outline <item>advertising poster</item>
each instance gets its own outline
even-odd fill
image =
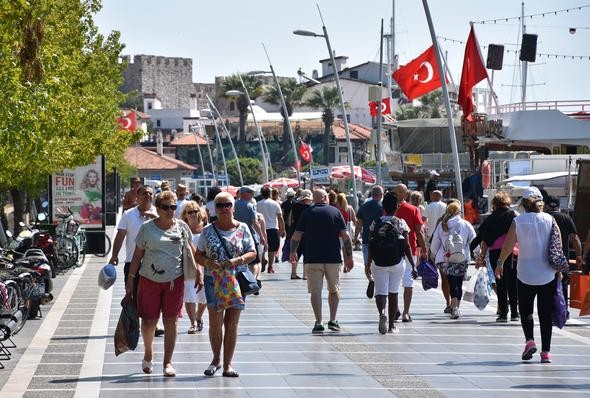
[[[105,182],[103,157],[99,155],[92,164],[74,169],[66,169],[60,173],[53,174],[51,178],[52,210],[51,216],[54,223],[59,221],[57,214],[68,214],[68,208],[73,213],[74,219],[80,223],[83,228],[103,228]]]

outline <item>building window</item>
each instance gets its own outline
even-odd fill
[[[162,120],[158,119],[156,121],[156,127],[161,127],[161,121]]]
[[[147,105],[148,110],[151,110],[152,108],[152,102],[148,102]]]
[[[346,116],[347,118],[347,122],[350,123],[351,123],[350,119],[350,115],[348,112]],[[340,114],[338,115],[337,116],[338,119],[342,119],[342,114]]]
[[[350,78],[353,79],[358,79],[358,71],[350,71]]]
[[[235,107],[234,102],[230,102],[229,110],[232,111],[234,111]]]

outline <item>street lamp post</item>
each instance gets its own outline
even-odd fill
[[[330,43],[326,27],[318,5],[318,9],[322,23],[323,34],[318,34],[310,31],[302,30],[296,30],[292,33],[296,35],[316,37],[324,37],[326,42],[327,48],[329,52],[334,74],[336,86],[338,91],[340,102],[340,106],[343,117],[343,121],[347,145],[349,154],[348,157],[348,161],[351,173],[353,190],[353,199],[354,207],[358,210],[358,202],[356,182],[356,176],[354,170],[354,164],[353,153],[345,106],[344,99],[343,99],[341,86],[334,56]]]
[[[210,109],[204,109],[203,111],[209,112],[213,117],[213,122],[216,135],[217,142],[216,146],[218,147],[221,152],[222,157],[222,161],[224,168],[225,176],[228,181],[228,177],[227,166],[225,157],[217,124],[215,120],[214,112]],[[209,150],[209,154],[212,162],[212,156],[209,144],[208,146]]]
[[[280,98],[286,124],[287,129],[290,139],[293,151],[295,163],[295,166],[298,183],[301,187],[301,177],[299,167],[298,157],[297,150],[295,143],[294,137],[291,126],[288,112],[284,97],[281,89],[280,84],[273,67],[269,55],[263,42],[262,45],[269,63],[270,71],[271,72]]]
[[[269,177],[267,161],[267,155],[265,152],[263,142],[263,136],[260,128],[257,122],[254,112],[251,100],[247,89],[240,74],[238,74],[241,84],[243,88],[244,92],[237,90],[230,90],[226,92],[226,95],[232,96],[236,96],[245,95],[248,102],[249,106],[253,119],[258,135],[259,143],[262,156],[262,167],[263,179],[265,182],[269,181]]]
[[[203,125],[202,122],[198,121],[198,125],[201,131],[206,142],[207,147],[210,161],[212,176],[213,174],[213,179],[216,180],[216,176],[215,167],[213,162],[212,153],[210,145],[209,138]]]
[[[203,178],[205,178],[205,171],[204,162],[202,154],[198,141],[198,136],[196,132],[196,127],[191,126],[191,130],[194,136],[195,140],[195,144],[197,148],[199,156],[200,161],[201,171],[203,175]]]
[[[218,116],[230,143],[236,162],[240,182],[240,186],[244,186],[243,178],[239,161],[235,147],[229,131],[223,122],[222,117],[220,113],[211,99],[207,93],[206,97],[212,110],[214,110]],[[221,147],[221,140],[218,133],[218,138]],[[227,171],[226,167],[226,178],[228,178]],[[221,148],[222,152],[223,154],[223,148]],[[228,184],[229,186],[229,179]]]

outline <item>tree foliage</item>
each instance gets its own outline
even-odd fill
[[[402,105],[396,112],[396,118],[399,120],[418,119],[441,118],[445,113],[444,100],[442,90],[439,89],[431,92],[419,98],[419,104],[416,105],[412,104]]]
[[[225,92],[232,90],[236,90],[243,93],[237,97],[224,95],[229,98],[235,99],[237,108],[239,113],[239,149],[240,153],[245,153],[246,149],[246,126],[247,116],[249,109],[249,104],[240,79],[240,75],[234,74],[225,78],[222,84],[224,94]],[[262,94],[263,90],[262,86],[262,82],[257,76],[253,75],[242,74],[241,77],[252,101]]]
[[[284,98],[288,116],[292,116],[295,107],[299,106],[304,95],[307,90],[306,86],[298,83],[295,79],[290,78],[278,81]],[[279,92],[275,84],[271,86],[266,86],[263,96],[265,101],[274,105],[282,105]],[[287,119],[281,106],[281,114],[283,117],[283,157],[287,154],[291,148],[291,143],[288,131]]]
[[[319,90],[313,90],[305,103],[308,106],[317,109],[321,109],[322,113],[322,120],[324,124],[323,145],[323,163],[327,165],[330,159],[329,154],[329,145],[332,125],[335,119],[334,110],[339,104],[339,98],[337,86],[324,86]]]
[[[245,185],[262,183],[262,172],[261,170],[262,164],[260,160],[256,158],[239,158],[243,179]],[[235,159],[227,161],[228,174],[231,176],[230,180],[230,184],[236,186],[240,186],[239,176]]]
[[[100,8],[100,0],[30,0],[0,2],[0,18],[2,25],[0,32],[0,134],[0,165],[0,187],[5,189],[24,188],[43,184],[51,173],[91,163],[98,154],[103,154],[114,164],[123,164],[123,154],[128,145],[137,139],[138,135],[118,131],[115,121],[124,96],[118,91],[122,81],[122,67],[119,58],[123,46],[119,41],[119,32],[113,32],[107,37],[99,34],[92,17]]]

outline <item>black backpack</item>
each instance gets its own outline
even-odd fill
[[[371,251],[371,257],[377,266],[392,266],[401,262],[406,252],[404,252],[406,241],[403,235],[399,233],[397,229],[391,221],[382,221],[381,219],[377,219],[374,223],[373,229],[370,234],[369,239],[369,247]]]

